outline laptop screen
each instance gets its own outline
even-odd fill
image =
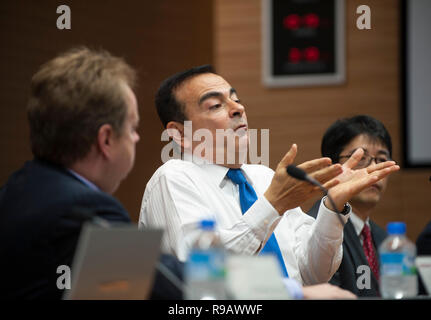
[[[156,264],[160,254],[160,246],[163,231],[158,229],[140,229],[135,225],[124,225],[105,228],[87,223],[82,229],[71,271],[71,289],[65,291],[63,298],[68,299],[147,299],[152,288]]]

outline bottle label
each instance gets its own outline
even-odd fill
[[[187,277],[192,278],[195,280],[211,280],[224,279],[226,271],[225,268],[225,256],[223,250],[211,249],[209,250],[192,250],[186,265],[186,271]]]
[[[396,252],[391,253],[384,253],[380,254],[380,263],[381,275],[416,275],[416,270],[414,262],[414,257],[404,253]]]

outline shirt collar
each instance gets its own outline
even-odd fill
[[[219,165],[217,165],[208,163],[201,166],[210,177],[216,184],[218,186],[222,188],[224,184],[224,180],[229,169],[229,168]]]
[[[93,190],[97,191],[101,191],[96,185],[87,179],[85,178],[81,175],[77,173],[71,169],[68,169],[69,172],[86,185]]]
[[[196,159],[195,155],[193,158],[185,153],[183,157],[184,161],[189,161],[194,163],[198,166],[205,170],[206,174],[214,181],[216,185],[222,188],[226,182],[227,176],[226,178],[227,171],[228,173],[229,168],[224,166],[215,164],[205,159],[201,158]],[[252,181],[247,173],[247,165],[244,164],[240,167],[245,177],[250,184],[253,185]]]
[[[216,184],[218,187],[223,188],[227,180],[231,180],[227,177],[227,171],[228,173],[229,169],[230,168],[219,165],[210,164],[206,164],[202,166]],[[253,186],[253,182],[250,180],[250,176],[247,174],[248,166],[243,164],[240,168],[244,175],[247,181]]]
[[[364,224],[367,224],[369,226],[370,226],[368,216],[365,222],[358,216],[352,211],[350,217],[350,219],[355,229],[357,235],[359,236],[361,233],[364,226]]]

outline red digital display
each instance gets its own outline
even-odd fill
[[[343,0],[268,0],[263,2],[267,8],[268,25],[264,24],[265,35],[264,42],[265,46],[264,57],[264,82],[270,86],[297,86],[321,83],[330,84],[341,83],[344,79],[344,4]]]
[[[297,63],[302,59],[302,55],[301,51],[297,48],[293,47],[295,48],[290,48],[289,53],[289,61],[292,63]]]
[[[318,15],[314,13],[309,13],[303,17],[303,24],[308,27],[311,28],[315,28],[319,27],[320,21],[320,19]]]
[[[283,24],[285,28],[290,30],[294,30],[299,28],[301,24],[301,18],[299,15],[295,14],[290,14],[283,19]]]
[[[272,0],[274,31],[273,70],[275,74],[299,74],[322,73],[329,73],[335,71],[334,30],[334,2],[327,0],[306,1],[286,0]]]
[[[304,49],[304,57],[306,61],[310,62],[314,62],[319,60],[320,56],[320,52],[318,48],[313,46],[312,47],[308,47]]]
[[[301,27],[312,28],[314,29],[319,27],[320,23],[320,19],[318,15],[314,13],[308,13],[307,15],[301,16],[297,14],[290,14],[286,16],[283,20],[283,27],[289,30],[295,30]]]

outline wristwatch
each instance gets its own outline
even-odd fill
[[[345,203],[344,206],[343,210],[340,213],[340,214],[345,215],[349,213],[351,209],[351,207],[349,203]]]
[[[349,203],[348,202],[344,204],[344,207],[342,211],[338,213],[342,214],[340,215],[345,215],[349,213],[351,211],[351,207]],[[327,208],[332,211],[334,210],[329,209],[325,204],[325,200],[327,197],[328,196],[324,196],[322,200],[326,208]]]

